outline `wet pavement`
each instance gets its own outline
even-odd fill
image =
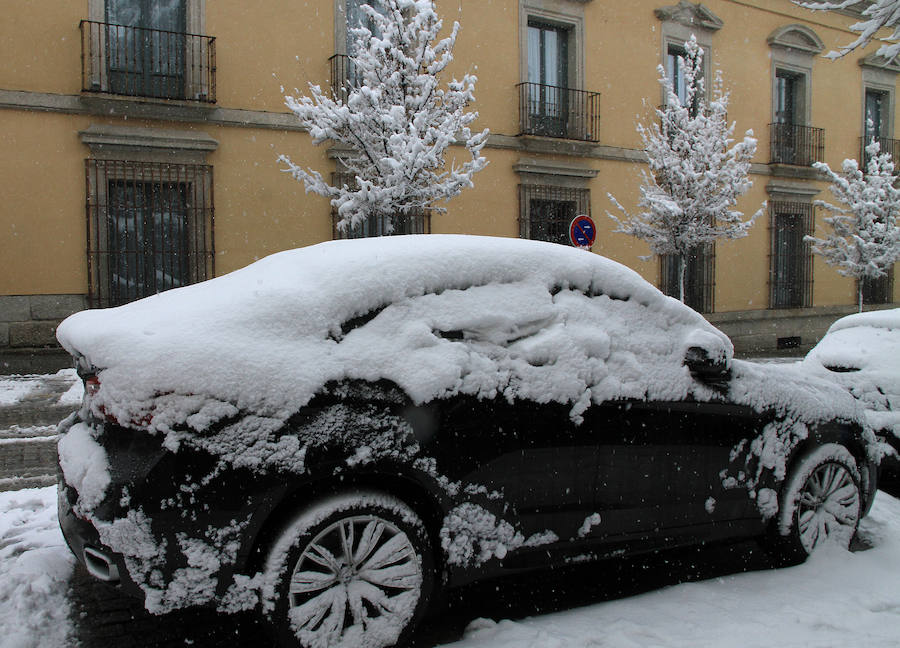
[[[50,375],[22,375],[0,376],[0,491],[43,486],[55,483],[56,445],[56,424],[76,409],[78,405],[78,387],[71,391],[78,380],[72,370]]]

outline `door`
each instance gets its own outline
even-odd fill
[[[566,137],[567,131],[568,99],[567,95],[568,75],[568,31],[560,27],[542,23],[530,23],[528,27],[528,80],[529,84],[528,104],[529,132],[556,137]]]
[[[805,130],[801,125],[802,121],[799,112],[799,95],[802,81],[800,76],[783,70],[778,70],[776,74],[775,101],[775,126],[773,159],[777,162],[788,164],[806,164],[801,158],[801,154],[804,149],[802,140]]]
[[[673,538],[707,538],[710,526],[723,522],[760,518],[744,488],[725,490],[721,473],[729,467],[731,451],[741,440],[755,437],[758,416],[752,409],[723,403],[673,402],[627,402],[596,407],[591,413],[589,422],[595,430],[598,446],[596,509],[602,518],[592,537],[606,543],[668,543]]]
[[[496,507],[503,510],[502,517],[527,536],[552,530],[563,542],[577,536],[578,529],[593,512],[596,469],[596,444],[590,429],[586,425],[576,426],[569,417],[571,406],[554,403],[540,404],[528,401],[509,402],[502,398],[487,400],[465,397],[458,397],[441,404],[438,429],[427,449],[452,480],[485,487],[488,492],[498,492],[503,496],[495,501]]]
[[[107,72],[110,92],[126,95],[174,99],[185,98],[186,0],[106,0],[107,43]]]

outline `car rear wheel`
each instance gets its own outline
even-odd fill
[[[408,506],[394,497],[372,492],[355,492],[330,497],[319,502],[300,514],[285,530],[273,546],[267,561],[264,609],[282,645],[308,648],[331,647],[355,647],[377,648],[403,644],[425,612],[434,584],[434,566],[429,538],[422,522]]]
[[[780,535],[776,542],[777,553],[788,562],[800,562],[820,547],[832,543],[847,549],[856,532],[862,513],[862,501],[859,472],[855,459],[845,447],[837,444],[825,444],[799,461],[786,483],[783,493],[778,528]]]

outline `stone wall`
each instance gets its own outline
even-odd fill
[[[710,322],[729,336],[734,344],[736,355],[743,357],[770,355],[793,355],[802,356],[820,340],[834,321],[844,316],[857,312],[856,306],[834,306],[800,309],[765,310],[713,313],[704,315]],[[896,304],[866,306],[865,311],[895,308]]]
[[[51,373],[61,368],[71,366],[71,359],[56,341],[55,333],[57,325],[68,315],[86,308],[86,300],[84,295],[16,295],[12,296],[0,296],[0,374]]]

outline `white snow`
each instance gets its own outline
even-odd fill
[[[68,616],[71,611],[66,589],[76,560],[65,543],[58,525],[56,509],[56,487],[0,492],[0,648],[64,648],[72,645],[71,626]]]
[[[205,415],[188,423],[202,426],[234,410],[210,406],[217,401],[281,420],[301,406],[328,381],[353,378],[393,380],[417,403],[462,392],[482,396],[528,397],[572,403],[574,417],[591,401],[619,397],[681,398],[694,386],[681,363],[685,340],[699,329],[719,338],[730,358],[731,343],[699,315],[664,296],[630,270],[604,258],[561,246],[525,240],[432,235],[331,242],[274,255],[232,274],[112,309],[83,311],[62,322],[57,334],[64,346],[99,367],[102,386],[93,404],[124,422],[151,419],[149,427],[167,431],[203,410]],[[353,330],[340,330],[341,323],[366,314],[374,318]]]

